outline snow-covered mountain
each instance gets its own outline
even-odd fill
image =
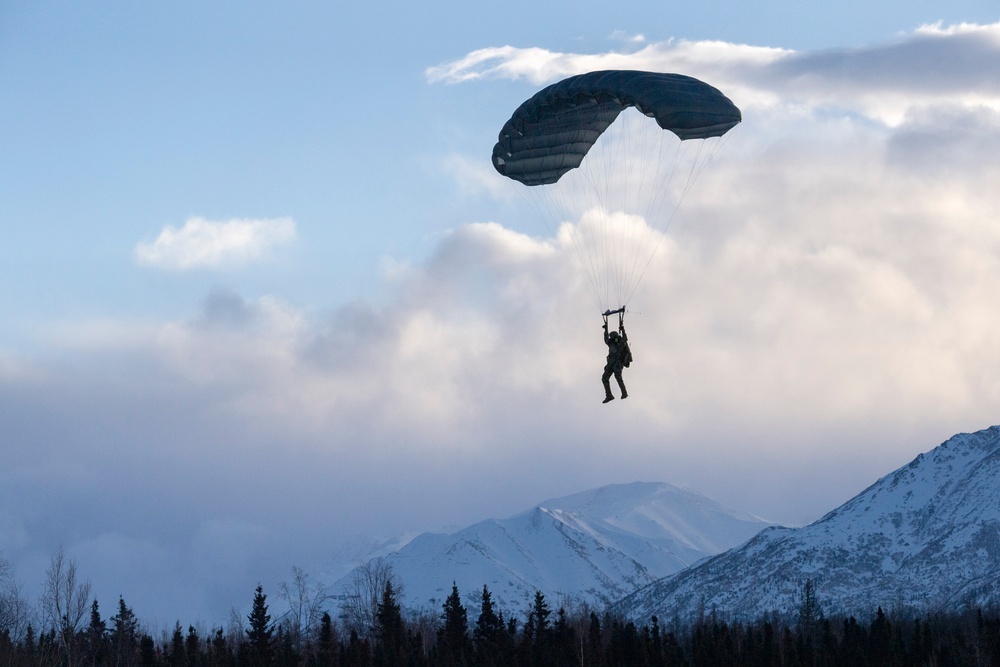
[[[411,609],[428,609],[438,612],[455,581],[464,598],[477,605],[484,584],[489,587],[496,605],[508,613],[519,613],[527,607],[538,589],[555,605],[568,598],[603,606],[703,558],[740,544],[770,524],[756,517],[731,510],[704,496],[662,483],[638,483],[614,485],[540,503],[531,509],[504,520],[488,519],[451,534],[422,534],[397,551],[384,556],[404,584],[402,604]],[[333,585],[333,592],[344,591],[352,579],[352,572]]]
[[[973,433],[958,435],[883,478],[851,500],[814,523],[798,529],[770,527],[745,544],[640,590],[616,605],[618,611],[639,620],[653,616],[690,618],[700,612],[715,610],[731,618],[752,620],[773,611],[796,613],[805,581],[811,579],[822,610],[826,613],[870,614],[878,606],[888,609],[921,611],[959,608],[968,603],[984,605],[1000,603],[1000,426]]]

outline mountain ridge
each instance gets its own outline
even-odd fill
[[[799,528],[768,527],[744,544],[645,587],[618,602],[613,609],[632,618],[647,619],[654,615],[694,617],[708,609],[736,619],[751,620],[777,611],[789,613],[797,609],[805,580],[812,580],[817,598],[827,613],[869,613],[878,606],[899,611],[926,611],[957,609],[967,604],[987,605],[1000,603],[1000,482],[1000,425],[974,432],[958,434],[875,482],[862,492],[809,525]]]
[[[635,482],[628,484],[613,484],[545,501],[505,519],[486,519],[451,533],[424,533],[384,558],[404,584],[402,604],[411,610],[430,609],[438,611],[454,582],[470,601],[477,601],[484,585],[488,586],[498,608],[517,613],[528,607],[537,589],[554,602],[567,599],[603,607],[633,591],[697,561],[745,541],[770,523],[752,515],[731,509],[703,495],[659,482]],[[333,584],[335,595],[348,589],[354,575],[353,571]]]

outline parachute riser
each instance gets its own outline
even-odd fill
[[[624,334],[624,315],[627,307],[623,306],[616,310],[606,310],[602,315],[604,319],[605,328],[607,327],[608,319],[611,315],[618,314],[619,324],[618,329],[620,333]]]

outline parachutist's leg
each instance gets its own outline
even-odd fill
[[[605,391],[605,398],[603,404],[615,399],[611,392],[610,383],[610,378],[612,374],[612,369],[607,365],[602,376],[602,381]]]
[[[619,369],[614,372],[615,378],[617,382],[621,392],[621,398],[623,399],[627,398],[628,394],[622,377],[622,371]]]

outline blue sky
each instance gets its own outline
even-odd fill
[[[221,623],[229,606],[247,603],[258,580],[275,586],[296,565],[321,573],[348,544],[512,514],[541,499],[635,478],[685,485],[746,511],[787,523],[808,522],[953,433],[996,424],[998,323],[992,304],[1000,282],[996,153],[1000,145],[1000,18],[992,2],[875,2],[704,2],[673,10],[653,1],[609,11],[606,3],[380,4],[31,3],[0,7],[0,412],[5,466],[0,472],[0,547],[32,594],[49,557],[61,544],[90,579],[105,610],[123,593],[142,617]],[[629,402],[600,407],[600,326],[545,226],[522,215],[488,162],[498,130],[516,105],[544,84],[578,72],[610,67],[680,71],[715,83],[743,109],[744,121],[686,203],[637,295],[633,334],[640,360],[629,372]]]

